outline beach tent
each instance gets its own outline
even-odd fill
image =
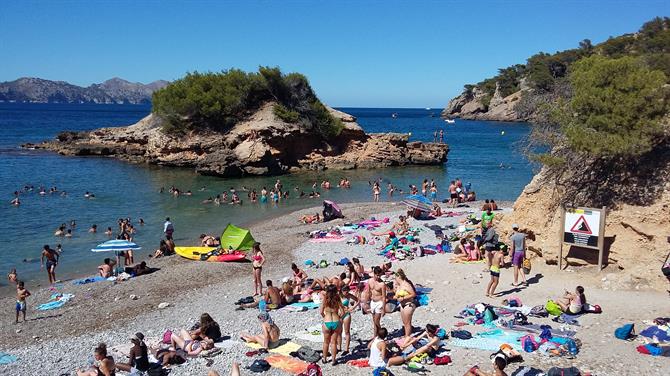
[[[324,222],[332,220],[338,218],[345,218],[339,206],[335,202],[328,200],[324,200],[323,203],[324,208],[322,213]]]
[[[241,250],[246,251],[251,250],[255,242],[249,230],[237,227],[229,223],[224,230],[220,238],[220,249],[226,249]]]

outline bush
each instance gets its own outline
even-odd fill
[[[214,73],[190,73],[153,94],[153,112],[159,115],[165,120],[163,131],[167,133],[182,134],[187,132],[208,129],[223,132],[231,128],[266,102],[273,101],[278,104],[272,109],[275,115],[286,122],[299,123],[306,128],[315,129],[324,137],[338,135],[342,128],[341,123],[334,119],[312,90],[305,76],[295,73],[283,75],[279,68],[260,67],[258,72],[248,73],[235,69]]]

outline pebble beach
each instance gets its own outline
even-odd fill
[[[172,366],[171,375],[205,375],[211,369],[227,375],[233,361],[245,366],[261,355],[244,356],[250,349],[238,339],[241,331],[258,331],[257,309],[235,310],[234,302],[252,293],[251,265],[247,263],[216,263],[194,262],[173,256],[160,260],[150,260],[150,265],[162,269],[157,272],[115,284],[104,282],[75,287],[66,281],[57,288],[59,292],[75,294],[74,298],[61,309],[41,312],[33,310],[37,304],[46,300],[53,291],[45,290],[34,291],[29,301],[28,322],[16,325],[9,318],[0,324],[0,350],[17,357],[16,361],[0,367],[0,373],[10,375],[72,375],[80,368],[85,368],[95,346],[104,341],[110,347],[127,344],[134,333],[142,332],[148,340],[160,338],[166,329],[190,328],[203,312],[207,312],[220,324],[223,335],[231,338],[221,353],[211,358],[197,357],[180,366]],[[628,342],[614,339],[614,329],[630,321],[642,330],[643,322],[670,313],[670,304],[665,293],[649,291],[615,291],[597,289],[599,276],[577,270],[559,272],[556,267],[537,262],[528,276],[531,285],[525,288],[512,288],[512,269],[503,269],[498,290],[504,296],[486,299],[484,291],[489,275],[482,271],[483,264],[455,264],[448,262],[453,254],[447,253],[394,262],[393,269],[402,268],[414,283],[431,289],[429,304],[416,309],[413,320],[414,327],[424,327],[428,322],[448,329],[463,319],[454,317],[467,305],[481,302],[500,306],[502,298],[515,296],[528,306],[540,305],[579,284],[585,287],[589,302],[602,306],[603,314],[587,314],[580,317],[578,326],[567,326],[581,342],[580,352],[574,357],[549,357],[534,353],[523,353],[524,362],[510,364],[506,370],[510,374],[520,366],[532,366],[546,371],[553,366],[565,367],[574,366],[593,375],[664,375],[670,370],[669,358],[641,355],[634,349],[641,341]],[[344,269],[332,263],[342,258],[358,257],[366,267],[381,264],[385,259],[377,254],[380,245],[336,243],[311,243],[306,236],[311,231],[371,218],[390,218],[391,222],[405,211],[405,206],[390,203],[343,204],[345,218],[326,223],[304,225],[297,222],[298,216],[314,213],[314,208],[296,212],[251,226],[252,234],[261,244],[267,259],[262,279],[272,279],[278,284],[282,278],[290,276],[290,263],[303,264],[305,260],[327,260],[331,265],[323,269],[305,268],[310,277],[338,275]],[[372,318],[357,311],[352,316],[352,352],[336,366],[322,365],[323,375],[369,375],[372,370],[343,364],[346,360],[366,357],[364,348],[372,334]],[[285,339],[320,351],[322,343],[298,338],[309,327],[322,322],[317,309],[301,312],[292,312],[280,309],[271,313]],[[426,368],[434,375],[461,375],[476,363],[484,370],[491,370],[490,351],[453,346],[447,339],[446,347],[453,362],[449,365],[430,365]],[[476,203],[469,208],[457,208],[465,214],[427,221],[410,220],[410,225],[419,229],[420,244],[436,244],[435,234],[424,225],[450,226],[458,224],[466,213],[481,214]],[[391,332],[402,327],[399,313],[385,315],[381,324]],[[11,299],[5,298],[2,303],[7,317],[13,316]],[[545,318],[532,318],[532,323],[564,326]],[[470,325],[461,327],[475,334],[486,329]],[[411,374],[402,367],[391,367],[396,375]],[[273,368],[263,374],[286,375],[283,371]],[[501,216],[511,210],[508,205],[502,205]],[[368,230],[360,230],[360,234],[373,239]],[[121,355],[112,353],[117,361],[126,361]],[[383,225],[374,231],[385,230]],[[242,374],[250,374],[243,367]]]

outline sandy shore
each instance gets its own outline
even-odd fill
[[[75,299],[59,310],[38,313],[32,308],[48,298],[49,291],[34,291],[29,304],[29,323],[14,325],[13,298],[3,299],[7,319],[0,324],[0,350],[17,356],[19,360],[7,366],[0,366],[0,373],[21,375],[73,373],[76,368],[85,366],[94,346],[103,340],[110,346],[127,343],[133,333],[141,331],[148,337],[159,337],[164,330],[190,327],[202,312],[208,312],[220,323],[223,333],[235,339],[241,330],[257,331],[256,310],[235,311],[233,302],[252,291],[249,264],[223,264],[190,262],[174,256],[151,264],[162,269],[158,272],[115,285],[105,282],[75,287],[67,282],[60,291],[75,293]],[[553,365],[566,366],[573,365],[597,375],[669,374],[670,366],[668,358],[646,356],[635,352],[636,344],[614,339],[613,330],[625,322],[635,322],[640,331],[644,326],[640,321],[670,314],[670,300],[664,292],[598,290],[596,273],[559,272],[556,267],[535,262],[531,274],[533,283],[525,289],[511,288],[511,270],[503,270],[499,290],[518,297],[528,306],[541,304],[578,284],[583,284],[590,303],[602,305],[604,313],[584,315],[579,319],[581,326],[572,328],[584,345],[575,359],[544,357],[536,353],[524,354],[524,364],[546,370]],[[434,323],[448,328],[461,319],[453,317],[468,304],[483,302],[500,304],[500,299],[490,299],[483,297],[488,275],[482,272],[482,264],[450,264],[449,254],[431,256],[396,263],[394,268],[402,267],[413,282],[433,288],[430,304],[417,310],[414,316],[414,326]],[[358,255],[366,266],[379,264],[383,259],[375,253],[377,246],[306,242],[305,233],[325,225],[297,225],[296,217],[302,213],[314,213],[313,208],[251,226],[254,237],[261,242],[269,261],[262,277],[277,280],[289,275],[288,265],[294,260],[301,263],[306,259],[331,261]],[[454,363],[449,366],[429,366],[433,374],[462,375],[471,365],[480,364],[485,370],[490,368],[489,351],[466,349],[449,345]],[[294,334],[320,322],[318,311],[296,312],[275,311],[273,317],[281,329],[283,338],[295,338]],[[396,217],[404,208],[388,203],[343,205],[348,222],[371,217]],[[225,372],[234,360],[248,365],[253,359],[243,355],[249,349],[241,343],[213,358],[212,368]],[[371,317],[355,312],[352,322],[352,347],[371,336]],[[179,367],[173,367],[173,375],[205,375],[207,368],[205,358],[196,358]],[[335,367],[324,366],[324,375],[369,375],[371,370],[340,365]],[[437,224],[443,226],[457,222],[461,217],[443,217],[433,221],[416,221],[411,225]],[[342,268],[332,266],[325,269],[307,269],[310,275],[336,275]],[[401,327],[398,313],[384,317],[383,324],[391,330]],[[427,229],[419,234],[423,244],[435,243],[434,233]],[[547,319],[533,319],[534,323],[559,325]],[[295,340],[319,350],[322,344]],[[392,371],[401,375],[410,373],[396,366]],[[171,303],[167,309],[156,309],[160,302]],[[473,332],[481,331],[481,327],[467,326]],[[274,369],[267,375],[286,374]],[[130,300],[131,293],[139,296],[137,300]],[[517,366],[506,369],[510,374]]]

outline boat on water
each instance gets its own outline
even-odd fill
[[[395,119],[398,117],[398,113],[396,112],[395,112],[391,114],[391,116],[394,120]]]
[[[445,119],[445,122],[449,124],[455,124],[455,119]]]

